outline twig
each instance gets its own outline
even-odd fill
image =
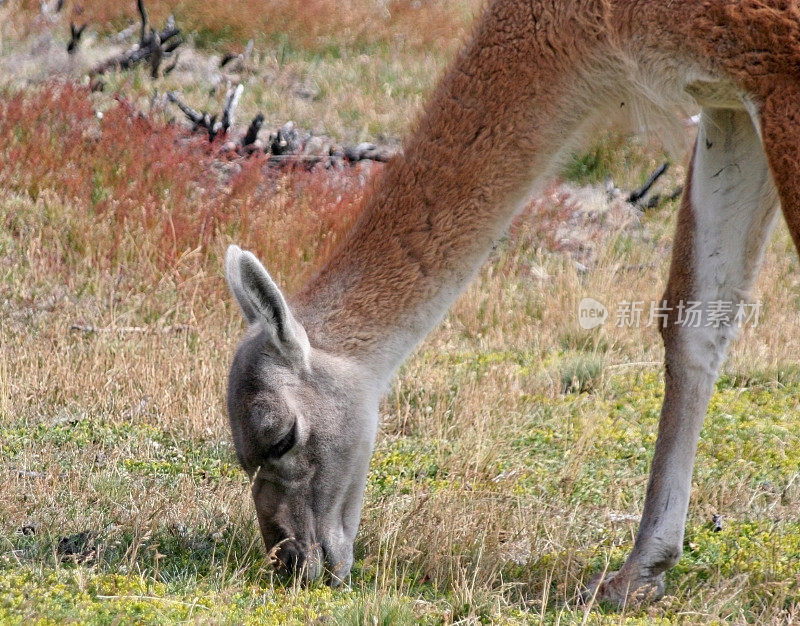
[[[226,133],[234,123],[235,110],[242,94],[244,88],[242,84],[238,84],[234,89],[229,88],[226,94],[225,102],[222,115],[221,124],[221,132]]]
[[[76,27],[72,21],[70,24],[70,40],[68,44],[67,49],[68,54],[73,54],[77,51],[81,37],[87,25],[85,22],[81,27]]]
[[[645,196],[653,185],[667,170],[669,166],[669,162],[664,162],[650,175],[646,181],[640,188],[636,189],[630,193],[627,200],[629,203],[636,204]]]
[[[95,595],[94,597],[101,600],[149,600],[163,602],[167,602],[192,607],[196,605],[196,601],[192,603],[161,596],[137,595]]]
[[[179,52],[174,55],[174,59],[172,63],[165,68],[163,74],[165,76],[170,74],[177,66],[180,56]]]
[[[684,189],[682,185],[680,185],[674,189],[666,198],[669,201],[677,199],[682,193]]]
[[[89,74],[93,77],[115,68],[126,70],[147,59],[151,60],[151,74],[154,78],[158,78],[158,72],[161,62],[175,51],[183,42],[180,36],[181,30],[175,26],[174,16],[170,15],[164,28],[160,31],[153,30],[150,26],[149,19],[143,0],[137,0],[137,8],[139,12],[141,21],[140,30],[140,39],[137,45],[125,52],[117,55],[100,63],[90,70]]]
[[[99,327],[92,325],[74,324],[69,327],[71,331],[83,332],[88,334],[105,333],[136,334],[165,334],[186,332],[193,329],[193,326],[186,324],[178,324],[166,326],[160,329],[151,327],[140,327],[136,326],[120,327],[115,326],[107,327]]]
[[[250,146],[255,143],[265,118],[263,114],[259,113],[252,120],[242,141],[242,147]]]
[[[90,72],[90,76],[101,74],[113,69],[118,68],[126,70],[131,68],[140,62],[148,58],[153,53],[155,48],[154,43],[155,38],[151,38],[148,44],[143,45],[137,45],[128,51],[110,58],[94,67]],[[160,45],[180,34],[180,30],[176,28],[171,29],[166,29],[158,34],[158,40]],[[183,41],[178,41],[162,49],[162,53],[168,53],[175,49]]]
[[[389,148],[376,146],[371,143],[365,142],[356,146],[344,148],[344,156],[350,161],[355,162],[367,159],[382,162],[387,162],[396,155],[396,151]]]
[[[112,43],[123,43],[129,39],[133,34],[138,26],[134,23],[125,28],[121,31],[111,37]]]
[[[228,53],[225,54],[220,61],[219,66],[221,69],[230,64],[233,66],[234,62],[238,62],[241,67],[243,67],[253,50],[254,40],[250,39],[247,44],[244,51],[240,54]]]
[[[215,126],[216,128],[216,116],[212,116],[207,112],[201,113],[193,109],[181,101],[176,91],[172,91],[167,94],[168,101],[176,104],[193,125],[193,132],[199,128],[205,129],[209,136],[209,140],[212,141],[216,135]]]
[[[150,32],[149,19],[143,0],[137,0],[137,8],[140,15],[141,22],[140,37],[140,44],[142,47],[146,45]]]
[[[181,101],[177,93],[173,91],[167,94],[168,100],[177,105],[193,125],[193,131],[203,127],[209,137],[209,141],[213,142],[217,135],[221,133],[226,134],[229,130],[233,123],[235,111],[244,88],[241,84],[234,88],[228,88],[221,118],[219,121],[216,115],[212,115],[205,111],[201,113],[193,109]]]
[[[648,367],[659,366],[663,363],[660,361],[640,361],[636,362],[632,362],[608,365],[604,366],[604,369],[615,369],[631,367]]]
[[[159,74],[159,68],[165,53],[161,46],[160,38],[158,33],[152,32],[150,36],[150,43],[152,48],[152,52],[150,56],[151,70],[151,77],[154,79],[158,78]]]

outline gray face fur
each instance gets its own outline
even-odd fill
[[[231,245],[226,256],[226,279],[250,326],[234,357],[229,376],[227,404],[237,458],[250,477],[258,521],[267,550],[274,550],[279,567],[311,579],[321,576],[326,562],[335,585],[341,582],[350,572],[353,558],[353,543],[360,518],[361,503],[376,430],[378,395],[353,362],[311,347],[303,327],[293,316],[281,292],[254,255]]]

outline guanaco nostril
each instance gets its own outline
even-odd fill
[[[305,562],[306,558],[305,554],[300,545],[295,540],[285,540],[279,547],[276,554],[278,561],[278,569],[290,574],[296,574],[301,570]]]
[[[287,575],[300,576],[306,581],[316,580],[322,574],[324,557],[321,547],[317,545],[307,549],[300,543],[295,540],[284,540],[276,550],[275,555],[277,560],[276,567],[280,572]]]

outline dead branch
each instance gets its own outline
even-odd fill
[[[136,32],[136,24],[130,24],[117,33],[118,34],[110,36],[111,43],[121,44],[126,42],[132,37],[134,32]]]
[[[140,44],[144,45],[148,38],[150,33],[149,18],[143,0],[137,0],[137,8],[140,15],[141,22],[140,39]]]
[[[330,155],[306,155],[289,154],[285,155],[270,155],[268,161],[269,165],[284,167],[302,165],[308,169],[320,163],[325,163],[327,169],[333,164],[337,157]]]
[[[151,36],[152,52],[150,56],[151,72],[151,77],[154,79],[158,78],[160,65],[165,53],[161,46],[161,42],[158,33],[152,31]]]
[[[235,110],[242,94],[244,88],[241,83],[234,88],[229,88],[227,91],[221,121],[221,131],[226,133],[234,123]]]
[[[173,39],[171,42],[163,46],[163,52],[165,56],[169,56],[173,52],[183,43],[181,39]]]
[[[223,68],[230,62],[238,57],[239,55],[232,53],[226,53],[220,61],[219,68]]]
[[[55,21],[55,16],[52,14],[59,12],[61,8],[59,0],[51,4],[51,3],[46,0],[40,0],[40,11],[41,15],[45,17],[52,23]]]
[[[240,54],[226,53],[220,61],[219,65],[220,69],[224,68],[230,64],[230,69],[232,69],[238,65],[241,70],[249,58],[253,50],[254,40],[250,39],[247,44],[244,51]]]
[[[683,185],[680,185],[674,189],[671,193],[667,195],[666,200],[669,201],[675,200],[682,195],[684,189]]]
[[[652,209],[660,206],[663,202],[675,200],[680,196],[683,191],[683,186],[678,186],[676,189],[662,197],[662,194],[656,193],[652,194],[644,203],[639,202],[639,206],[644,210]]]
[[[396,153],[396,151],[384,146],[380,147],[368,142],[364,142],[354,147],[352,146],[344,148],[344,155],[350,161],[355,162],[367,159],[382,162],[388,162]]]
[[[605,181],[605,186],[606,196],[609,202],[620,196],[622,192],[615,184],[611,175],[607,175]]]
[[[172,29],[167,28],[148,40],[144,45],[139,44],[125,52],[100,63],[89,72],[92,77],[117,68],[126,70],[147,59],[159,48],[162,57],[167,56],[181,44],[183,40],[176,40],[168,46],[163,46],[166,42],[181,34],[178,28],[173,27]]]
[[[235,111],[244,88],[240,83],[234,88],[229,88],[227,91],[221,119],[205,111],[201,113],[193,109],[181,101],[177,93],[173,91],[167,94],[168,100],[178,106],[187,118],[193,125],[192,131],[202,128],[208,133],[209,141],[213,141],[220,133],[227,134],[233,124]]]
[[[165,76],[170,74],[177,66],[180,56],[179,52],[174,55],[174,59],[172,63],[165,68],[163,74]]]
[[[170,15],[164,28],[160,31],[156,31],[150,27],[149,18],[143,0],[137,0],[137,6],[140,16],[140,39],[137,45],[125,52],[117,55],[98,64],[89,72],[90,76],[95,76],[117,68],[126,70],[145,60],[149,60],[151,65],[151,74],[153,78],[157,78],[160,65],[164,59],[169,57],[183,42],[180,36],[181,32],[175,25],[174,16]]]
[[[166,326],[161,328],[132,326],[122,327],[115,326],[107,327],[98,327],[93,325],[79,324],[74,324],[69,327],[71,331],[81,332],[89,334],[109,333],[130,334],[166,334],[187,332],[193,330],[193,326],[188,324],[178,324]]]
[[[242,141],[242,147],[246,147],[255,144],[260,130],[263,125],[264,119],[265,119],[263,114],[260,113],[255,116],[250,124],[246,133]]]
[[[297,155],[302,147],[303,142],[298,131],[292,121],[288,121],[275,133],[271,136],[270,145],[270,151],[272,155],[279,156],[288,156]]]
[[[632,204],[639,204],[640,202],[649,191],[653,185],[667,170],[669,166],[669,162],[664,162],[651,174],[643,185],[629,194],[627,201]]]
[[[669,166],[669,162],[664,162],[651,174],[643,185],[629,193],[626,197],[627,202],[633,204],[640,209],[644,211],[658,207],[665,201],[671,201],[677,199],[683,191],[683,186],[678,186],[672,191],[666,194],[654,193],[645,198],[648,193],[654,184],[667,170]],[[623,195],[623,192],[615,185],[611,176],[607,176],[605,183],[606,192],[608,200],[611,201]]]
[[[193,125],[193,131],[199,128],[205,128],[211,135],[212,127],[212,120],[216,120],[206,112],[201,113],[193,109],[181,101],[176,91],[167,92],[167,97],[170,102],[175,103]]]
[[[113,43],[117,44],[121,44],[129,40],[137,28],[137,26],[135,23],[131,24],[118,33],[114,35],[110,38]]]
[[[70,24],[70,40],[68,44],[67,49],[68,54],[73,54],[77,51],[81,37],[83,34],[87,24],[85,23],[79,27],[76,27],[72,21]]]

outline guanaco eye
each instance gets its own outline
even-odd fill
[[[275,460],[280,458],[294,446],[296,441],[296,436],[297,422],[295,421],[288,433],[277,442],[268,448],[266,455],[269,459]]]

